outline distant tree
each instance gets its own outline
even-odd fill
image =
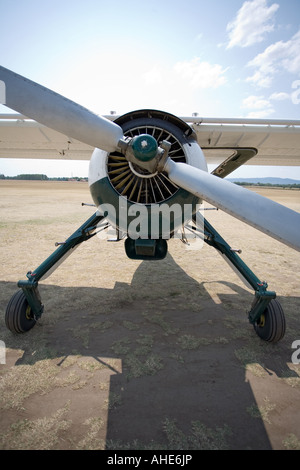
[[[48,177],[46,175],[42,174],[21,174],[16,177],[16,179],[23,180],[48,180]]]

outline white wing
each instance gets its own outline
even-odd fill
[[[238,119],[193,118],[192,125],[196,133],[199,145],[202,147],[207,158],[208,163],[219,165],[224,159],[224,155],[221,151],[227,148],[227,157],[231,155],[230,148],[236,149],[243,148],[253,148],[257,150],[256,155],[247,163],[252,165],[295,166],[300,165],[300,120],[282,120]]]
[[[93,151],[93,147],[78,141],[31,120],[25,119],[24,116],[13,114],[0,115],[0,158],[50,159],[79,160],[89,160]]]
[[[198,142],[202,148],[208,163],[216,166],[215,174],[224,177],[242,164],[261,165],[300,166],[300,121],[274,120],[259,120],[186,117],[180,117],[190,124],[196,133]],[[26,158],[49,159],[89,160],[93,151],[92,147],[17,114],[1,114],[0,119],[0,158]],[[104,116],[112,121],[118,116]]]

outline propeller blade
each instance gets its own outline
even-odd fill
[[[273,201],[244,188],[199,169],[184,163],[176,163],[169,158],[166,163],[164,170],[168,172],[169,179],[174,183],[224,211],[289,246],[296,250],[300,251],[300,214]]]
[[[120,126],[102,117],[98,116],[85,108],[70,100],[26,78],[0,66],[0,80],[4,81],[5,89],[5,105],[10,108],[44,125],[70,137],[97,148],[110,152],[115,151],[118,147],[118,143],[123,137],[123,132]]]

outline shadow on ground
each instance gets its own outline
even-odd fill
[[[114,289],[101,289],[85,287],[61,287],[41,284],[40,289],[46,312],[34,329],[24,335],[16,336],[2,330],[8,352],[6,369],[2,369],[4,378],[21,366],[29,366],[28,385],[40,373],[42,382],[43,373],[37,366],[46,361],[53,373],[48,380],[21,399],[18,405],[4,406],[1,413],[2,431],[5,435],[3,448],[18,447],[14,438],[8,443],[14,425],[24,419],[31,422],[50,416],[68,403],[66,415],[66,429],[61,427],[51,448],[156,449],[271,449],[272,445],[261,409],[245,371],[249,365],[253,367],[250,371],[268,390],[283,378],[299,377],[288,365],[291,354],[289,338],[276,345],[265,344],[255,334],[244,313],[252,300],[252,294],[238,285],[230,282],[219,282],[219,303],[208,292],[207,285],[200,284],[186,274],[169,254],[163,262],[142,262],[137,269],[130,285],[116,282]],[[16,289],[12,283],[1,283],[1,304],[5,304]],[[18,394],[20,390],[7,381],[6,390]],[[286,308],[300,299],[288,298],[284,300]],[[91,425],[93,419],[98,419],[98,428]]]

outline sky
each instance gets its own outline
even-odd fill
[[[180,116],[186,116],[196,112],[203,117],[285,119],[300,119],[300,0],[190,0],[184,3],[180,0],[78,0],[0,0],[0,64],[63,95],[101,115],[115,111],[118,115],[142,108],[160,109]],[[67,163],[48,161],[38,162],[0,159],[0,172],[10,176],[29,172],[44,173],[50,176],[87,176],[88,162]],[[300,179],[300,168],[283,169],[246,166],[235,172],[233,176],[287,176]],[[8,108],[0,105],[0,113],[6,113]]]

